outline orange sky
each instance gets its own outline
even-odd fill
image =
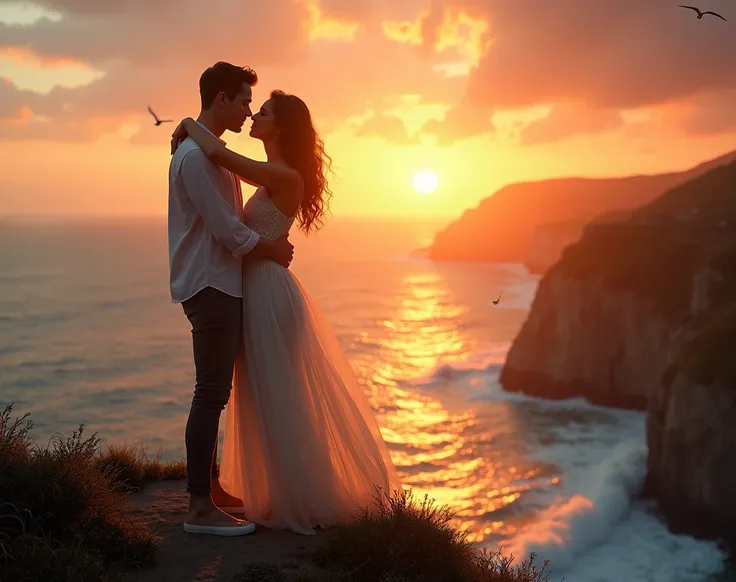
[[[257,106],[273,87],[299,94],[310,106],[335,164],[334,215],[457,215],[508,182],[567,175],[606,176],[684,168],[736,148],[736,66],[736,6],[714,0],[700,0],[701,9],[718,9],[729,21],[696,17],[667,0],[634,1],[622,11],[620,0],[530,0],[511,2],[504,0],[209,0],[205,6],[197,0],[43,0],[36,3],[0,1],[0,214],[133,214],[166,212],[168,143],[172,126],[153,127],[145,108],[148,103],[163,117],[197,116],[200,71],[219,59],[253,66],[261,77],[253,95]],[[441,184],[435,193],[423,197],[411,189],[411,177],[422,168],[437,173]],[[257,141],[225,134],[233,148],[261,159]]]

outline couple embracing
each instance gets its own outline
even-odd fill
[[[181,305],[191,325],[196,382],[185,434],[190,509],[183,528],[190,533],[236,536],[254,532],[255,524],[309,534],[349,519],[360,506],[370,505],[378,487],[388,494],[402,487],[369,403],[334,333],[305,289],[288,268],[294,253],[287,236],[295,223],[304,233],[318,229],[330,195],[325,175],[329,161],[305,103],[297,97],[275,90],[254,115],[250,108],[258,75],[251,69],[220,62],[207,69],[200,78],[201,111],[197,119],[186,118],[173,133],[169,181],[169,216],[168,221],[171,297]],[[220,137],[227,131],[239,133],[248,119],[252,119],[250,136],[263,142],[268,161],[256,161],[230,150]],[[226,421],[221,463],[217,464],[218,420],[227,406]],[[258,188],[243,205],[241,180]]]

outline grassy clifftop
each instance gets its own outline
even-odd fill
[[[184,463],[162,464],[141,452],[125,447],[102,451],[97,436],[83,437],[83,426],[67,438],[57,437],[47,449],[34,446],[29,439],[32,426],[26,415],[15,419],[10,406],[0,413],[0,580],[18,582],[116,582],[128,579],[126,572],[148,568],[156,581],[173,579],[165,564],[157,564],[158,536],[153,526],[130,503],[133,492],[155,480],[184,478]],[[232,582],[542,582],[549,579],[545,566],[536,568],[532,560],[513,566],[509,558],[480,550],[452,525],[452,513],[428,499],[415,500],[410,492],[377,493],[374,506],[362,509],[354,521],[334,528],[308,558],[308,564],[296,571],[287,564],[259,563],[244,564],[240,572],[229,576]],[[178,573],[190,577],[197,575],[196,561],[189,569],[184,546],[175,558]],[[238,548],[217,539],[218,554],[228,550],[240,556]],[[179,519],[179,514],[172,516],[178,533],[181,529]]]

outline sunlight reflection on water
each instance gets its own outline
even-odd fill
[[[467,365],[479,352],[478,340],[464,328],[471,316],[469,307],[458,302],[441,272],[430,270],[423,272],[405,274],[392,293],[394,302],[375,339],[366,333],[361,340],[378,344],[378,350],[367,350],[353,361],[361,372],[375,409],[381,412],[382,430],[406,484],[419,496],[428,495],[442,505],[448,505],[457,513],[457,524],[470,532],[470,539],[479,541],[492,534],[507,536],[515,531],[514,526],[501,516],[514,514],[509,508],[527,491],[538,486],[546,486],[558,477],[548,477],[539,480],[541,469],[525,465],[505,439],[503,448],[494,443],[494,436],[516,432],[515,420],[504,404],[448,408],[437,394],[422,390],[415,383],[431,377],[441,365],[459,368]]]

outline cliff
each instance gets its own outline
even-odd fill
[[[586,223],[579,220],[567,221],[541,225],[533,229],[530,243],[523,263],[531,273],[542,274],[557,261],[566,247],[577,242],[582,235]]]
[[[734,541],[736,528],[736,502],[730,492],[736,489],[736,432],[730,426],[736,416],[736,263],[736,162],[731,162],[675,188],[620,221],[602,221],[585,227],[581,241],[567,248],[559,262],[543,277],[528,318],[512,346],[501,374],[503,388],[548,398],[584,397],[599,404],[647,410],[648,470],[645,493],[657,499],[667,521],[674,530]]]
[[[647,175],[608,179],[566,178],[514,184],[504,187],[437,233],[429,252],[429,258],[437,260],[507,262],[521,262],[528,260],[533,270],[544,271],[558,258],[566,245],[577,240],[574,229],[562,234],[559,243],[554,242],[541,258],[534,257],[539,246],[532,248],[532,241],[538,228],[537,236],[543,238],[555,229],[554,223],[585,224],[607,213],[635,209],[654,200],[670,189],[705,173],[711,169],[736,159],[736,151],[686,171],[656,175]]]
[[[530,244],[524,259],[524,264],[530,273],[543,274],[559,260],[565,248],[579,241],[587,224],[616,223],[631,217],[632,209],[608,212],[591,220],[587,223],[581,220],[574,220],[540,225],[533,230]]]
[[[509,352],[501,376],[503,388],[549,398],[565,398],[584,396],[594,403],[642,410],[646,407],[648,392],[662,374],[668,362],[670,340],[677,327],[677,322],[687,305],[687,280],[697,255],[697,244],[676,229],[626,223],[586,230],[581,242],[568,248],[560,261],[541,280],[529,315]],[[679,259],[667,260],[674,248]]]
[[[647,420],[648,463],[644,494],[656,500],[672,531],[722,540],[736,556],[736,468],[733,458],[736,453],[736,430],[732,427],[736,413],[736,250],[735,246],[717,257],[713,270],[702,274],[697,283],[692,306],[697,323],[683,330],[682,341],[662,379],[650,393]]]

